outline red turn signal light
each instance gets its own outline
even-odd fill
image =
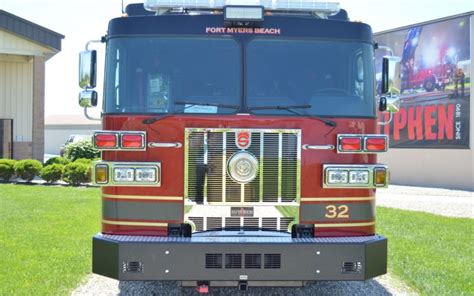
[[[121,148],[128,149],[143,149],[145,144],[144,136],[145,135],[141,133],[139,134],[131,134],[123,133],[121,136]]]
[[[365,140],[365,150],[371,152],[383,152],[387,150],[387,138],[385,137],[366,137]]]
[[[340,137],[339,140],[339,150],[345,152],[357,152],[362,150],[362,137]]]
[[[95,134],[94,135],[94,143],[97,148],[102,149],[113,149],[118,147],[118,134],[116,133],[97,133]]]

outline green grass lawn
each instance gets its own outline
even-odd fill
[[[473,269],[474,243],[474,219],[450,218],[424,213],[377,207],[377,232],[387,237],[389,242],[388,270],[423,295],[474,295],[474,273]]]
[[[0,185],[0,256],[2,263],[2,269],[0,273],[0,295],[67,295],[91,270],[91,236],[98,232],[100,227],[100,203],[99,190],[94,188],[77,188],[13,185]]]
[[[474,295],[474,273],[473,269],[474,265],[473,259],[474,253],[474,219],[450,218],[424,213],[377,207],[377,232],[387,237],[389,241],[388,268],[390,273],[394,274],[422,295]],[[276,206],[283,216],[297,216],[297,210],[293,208]]]
[[[78,285],[82,278],[91,271],[91,237],[100,229],[100,201],[98,189],[83,188],[7,185],[0,185],[0,256],[3,266],[0,272],[0,295],[65,295]],[[423,213],[384,208],[378,207],[377,212],[377,232],[386,236],[389,240],[389,272],[395,275],[423,295],[474,295],[473,248],[474,219],[449,218]],[[293,210],[278,207],[287,217],[297,214]]]

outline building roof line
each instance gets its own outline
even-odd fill
[[[38,43],[44,46],[60,51],[61,49],[61,40],[65,38],[65,36],[27,20],[1,9],[0,10],[0,28],[30,40]]]

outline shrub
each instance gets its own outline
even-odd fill
[[[100,156],[100,151],[96,148],[95,148],[90,140],[85,140],[81,141],[69,144],[65,147],[65,152],[64,154],[67,159],[74,161],[81,158],[92,159],[96,158]]]
[[[76,186],[80,185],[82,183],[90,182],[90,165],[84,164],[79,162],[79,163],[74,162],[65,166],[63,172],[63,180],[71,185]]]
[[[78,159],[77,159],[73,162],[78,163],[80,163],[88,165],[92,165],[91,164],[93,160],[94,159],[80,158]]]
[[[59,164],[66,165],[71,162],[67,159],[63,157],[59,157],[53,157],[47,160],[44,165],[45,167],[54,164]]]
[[[42,169],[40,175],[42,179],[49,183],[52,183],[57,181],[61,179],[62,173],[64,168],[63,164],[56,163],[47,166]]]
[[[0,179],[4,181],[9,181],[14,174],[15,173],[14,166],[16,162],[15,160],[9,159],[0,159]]]
[[[31,182],[34,178],[36,176],[39,174],[42,168],[42,164],[38,160],[26,159],[25,160],[21,160],[16,162],[14,166],[15,172],[17,176],[27,181],[27,182]]]

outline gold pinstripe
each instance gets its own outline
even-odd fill
[[[131,195],[120,195],[106,194],[102,194],[102,197],[106,198],[123,199],[133,199],[152,200],[174,200],[179,201],[183,200],[183,197],[177,196],[151,196]]]
[[[112,221],[103,219],[102,222],[102,223],[106,224],[117,225],[136,226],[150,226],[163,227],[167,227],[168,225],[168,223],[150,222],[143,222],[123,221]]]
[[[375,196],[371,196],[373,197],[303,197],[302,196],[301,201],[368,201],[375,200]]]
[[[356,227],[367,226],[371,226],[375,225],[375,221],[373,221],[371,222],[352,223],[338,223],[318,224],[314,224],[315,227],[327,228],[328,227]]]

